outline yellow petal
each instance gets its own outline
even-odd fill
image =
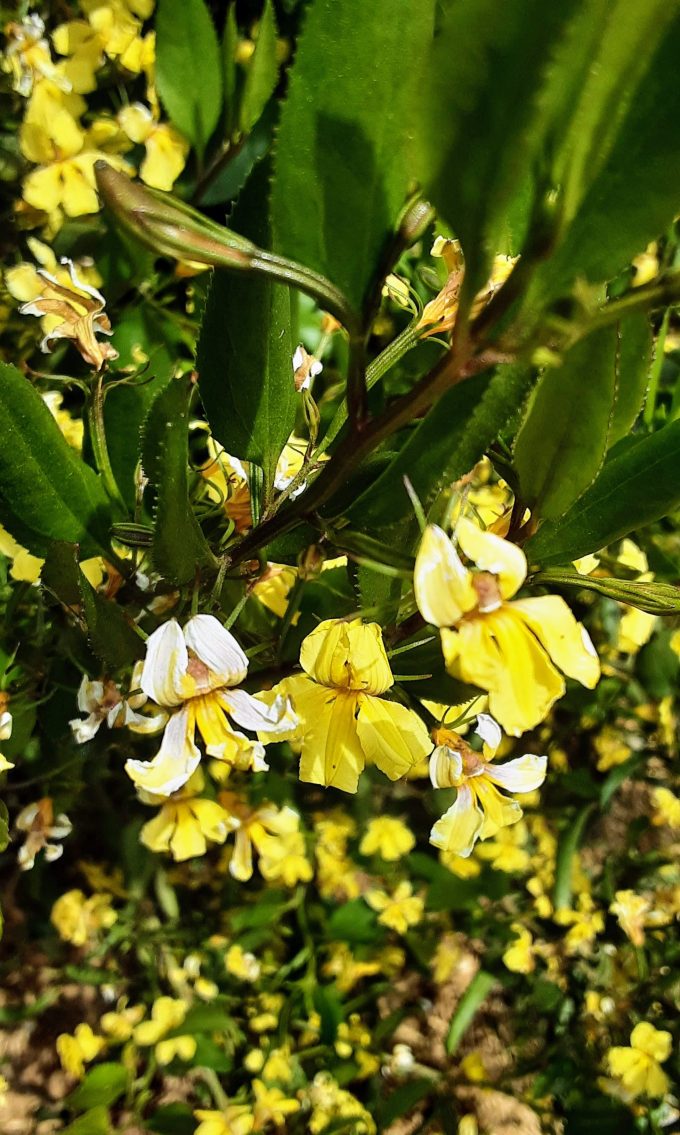
[[[419,610],[428,623],[438,627],[448,627],[456,625],[465,613],[476,608],[478,597],[473,587],[471,574],[463,565],[451,541],[441,528],[430,524],[424,532],[416,558],[414,574],[414,591]]]
[[[456,528],[456,535],[460,546],[465,555],[481,569],[497,576],[502,598],[508,598],[516,593],[526,578],[527,570],[526,558],[522,550],[514,544],[488,531],[484,531],[467,518],[460,518]]]
[[[139,838],[142,844],[151,850],[158,853],[169,850],[171,838],[174,832],[176,817],[176,806],[169,804],[161,808],[157,815],[145,824],[141,830]]]
[[[468,785],[464,785],[459,788],[455,803],[433,826],[430,836],[430,842],[435,846],[451,854],[456,854],[466,858],[470,855],[482,828],[483,816]]]
[[[483,812],[483,822],[479,834],[480,839],[491,838],[501,829],[517,822],[522,818],[522,810],[517,801],[502,795],[486,776],[482,775],[473,779],[469,783]]]
[[[352,692],[332,691],[325,687],[316,686],[313,693],[309,693],[302,705],[298,704],[298,710],[306,728],[303,740],[299,774],[302,781],[330,786],[352,793],[357,791],[359,776],[364,767],[365,761],[363,749],[358,737],[356,720],[357,696]]]
[[[630,1039],[631,1046],[645,1053],[657,1061],[662,1063],[669,1057],[672,1046],[672,1034],[664,1030],[657,1030],[649,1022],[641,1022],[633,1029]]]
[[[150,187],[165,191],[170,191],[184,168],[189,147],[184,138],[169,124],[162,124],[155,127],[146,142],[146,156],[140,167],[140,177]]]
[[[589,688],[594,688],[600,678],[600,666],[598,656],[586,630],[576,619],[564,600],[557,596],[542,596],[533,598],[517,600],[507,606],[514,611],[518,612],[542,644],[554,662],[562,672]]]
[[[374,764],[393,781],[403,776],[432,752],[432,743],[427,730],[420,717],[407,707],[372,696],[362,695],[359,701],[359,710],[356,722],[356,729],[366,760]]]
[[[25,201],[34,208],[48,213],[52,213],[59,208],[62,198],[62,187],[59,165],[50,165],[30,172],[24,180],[22,194]]]
[[[75,160],[61,163],[62,193],[61,204],[67,216],[76,217],[98,212],[99,208],[99,201],[93,182],[94,181],[91,166],[84,162]]]
[[[311,678],[329,687],[348,690],[363,690],[371,694],[383,693],[392,686],[394,681],[386,654],[380,626],[376,623],[364,624],[358,619],[349,622],[328,620],[321,623],[302,643],[300,661],[303,668]]]

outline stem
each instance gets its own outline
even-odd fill
[[[590,334],[594,330],[609,326],[632,312],[658,309],[664,307],[670,307],[680,302],[680,273],[674,273],[662,282],[633,289],[620,299],[612,301],[595,313],[588,322],[584,323],[580,337]]]
[[[123,514],[128,512],[116,481],[110,461],[106,439],[103,409],[105,393],[103,385],[103,371],[99,370],[96,375],[87,397],[87,413],[90,437],[95,462],[103,483],[105,490],[113,503],[117,505]]]
[[[280,282],[297,287],[316,301],[321,308],[337,318],[350,334],[350,339],[359,335],[360,330],[358,317],[342,292],[323,276],[302,265],[261,249],[255,249],[249,264],[250,269],[268,276]]]

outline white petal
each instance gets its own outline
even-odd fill
[[[139,713],[130,708],[130,703],[124,703],[125,710],[123,720],[123,724],[133,731],[140,734],[151,735],[155,734],[161,731],[167,723],[168,715],[163,712],[147,715]]]
[[[436,747],[430,758],[429,767],[429,774],[432,785],[436,788],[449,788],[460,784],[463,771],[462,759],[461,754],[445,745],[441,745]]]
[[[87,284],[80,279],[77,273],[74,265],[72,261],[65,257],[61,257],[61,264],[67,266],[70,277],[72,282],[77,289],[100,301],[103,307],[105,303],[105,297],[95,288]]]
[[[496,721],[489,714],[478,714],[475,731],[485,744],[492,751],[489,756],[494,754],[499,747],[502,739],[502,731]]]
[[[146,645],[146,656],[140,682],[141,687],[145,694],[162,706],[178,706],[183,700],[183,679],[188,667],[188,654],[184,636],[176,620],[172,619],[162,625],[149,636]]]
[[[547,757],[532,754],[528,754],[501,765],[488,765],[485,771],[489,780],[510,792],[515,793],[531,792],[541,785],[545,779],[547,767]]]
[[[196,615],[188,621],[184,629],[184,636],[186,644],[207,667],[209,671],[219,679],[221,685],[238,685],[247,674],[248,660],[234,636],[222,626],[218,619],[210,615]]]
[[[274,738],[277,733],[288,733],[297,726],[297,718],[288,699],[279,694],[272,704],[268,705],[241,689],[234,689],[219,694],[219,701],[222,706],[239,725],[254,732],[270,733]]]
[[[157,755],[149,762],[134,760],[128,760],[125,765],[126,771],[136,785],[159,796],[170,796],[187,782],[200,763],[200,752],[193,741],[194,721],[187,708],[184,708],[172,715],[166,727],[161,747]]]
[[[35,820],[38,814],[39,806],[39,802],[34,803],[26,806],[19,814],[16,818],[15,823],[18,830],[25,831],[29,831]]]
[[[80,684],[77,697],[77,704],[80,711],[87,714],[91,714],[97,711],[100,707],[104,697],[104,687],[102,682],[91,680],[84,674]]]
[[[61,858],[64,850],[62,844],[46,844],[44,847],[44,857],[47,862],[53,862]]]
[[[10,738],[12,731],[12,714],[8,711],[3,711],[0,715],[0,740],[4,741]]]
[[[59,839],[63,839],[71,833],[72,829],[72,824],[67,815],[62,813],[57,815],[53,825],[47,830],[47,834],[50,838]]]
[[[72,719],[69,723],[74,738],[77,744],[84,744],[93,739],[102,724],[103,719],[98,713],[92,713],[85,719]]]

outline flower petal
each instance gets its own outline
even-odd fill
[[[497,576],[501,595],[505,600],[517,592],[524,581],[527,573],[527,562],[523,551],[516,545],[488,531],[484,531],[470,519],[463,517],[457,522],[456,535],[460,546],[465,555],[481,569]]]
[[[600,678],[600,666],[598,657],[587,631],[575,618],[565,601],[560,596],[542,596],[514,601],[509,606],[520,615],[539,640],[555,664],[568,676],[578,681],[588,688],[594,688]]]
[[[432,752],[432,743],[427,729],[419,716],[405,706],[366,694],[360,697],[356,724],[357,734],[367,761],[374,764],[393,781],[402,777]]]
[[[476,724],[475,731],[484,743],[485,756],[489,759],[491,759],[500,746],[502,738],[502,732],[498,724],[490,715],[482,713],[478,715]]]
[[[364,751],[358,737],[356,720],[357,694],[333,690],[310,683],[312,690],[308,691],[302,706],[298,704],[298,709],[306,729],[303,739],[299,774],[302,781],[330,786],[352,793],[357,791],[359,776],[365,765]]]
[[[135,784],[147,791],[163,797],[169,796],[185,784],[200,763],[200,752],[193,741],[194,727],[194,713],[189,707],[185,707],[172,715],[166,727],[159,753],[149,762],[134,760],[128,760],[125,765],[126,771]]]
[[[425,530],[417,553],[414,574],[414,591],[419,610],[428,623],[438,627],[447,627],[456,625],[465,613],[474,609],[479,601],[473,586],[471,574],[464,566],[450,539],[442,529],[432,524]]]
[[[186,644],[207,667],[216,680],[211,687],[237,685],[245,678],[248,668],[248,660],[234,636],[213,616],[204,614],[195,616],[188,621],[184,628],[184,637]]]
[[[430,836],[430,842],[435,846],[450,853],[459,855],[465,858],[469,857],[482,828],[483,816],[468,785],[464,785],[459,788],[455,803],[433,826]]]
[[[240,689],[231,689],[227,691],[221,691],[217,696],[221,705],[239,725],[253,732],[269,734],[273,740],[280,735],[287,735],[296,728],[298,721],[288,698],[279,694],[273,702],[268,703]]]
[[[545,779],[547,768],[547,757],[531,754],[527,754],[500,765],[488,765],[486,771],[487,778],[495,784],[512,793],[524,793],[533,791],[542,785]]]
[[[376,623],[363,624],[359,618],[349,622],[334,620],[325,620],[303,640],[300,655],[300,663],[307,674],[317,682],[336,689],[363,691],[376,695],[384,692],[392,686],[394,681],[385,650],[380,626]]]
[[[184,636],[176,619],[171,619],[156,629],[149,637],[146,644],[146,655],[140,681],[141,688],[146,695],[162,706],[177,706],[184,700],[183,682],[188,666],[188,654]]]
[[[431,756],[429,764],[429,774],[432,785],[436,788],[448,788],[460,786],[463,778],[463,766],[461,753],[444,745],[438,745]]]

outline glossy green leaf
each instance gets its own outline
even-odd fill
[[[426,511],[440,490],[469,472],[527,397],[534,378],[532,370],[515,366],[500,367],[493,375],[477,375],[455,386],[444,395],[412,432],[392,462],[350,508],[347,514],[358,526],[371,530],[385,528],[413,516],[413,507],[404,486],[404,476],[408,477]]]
[[[186,582],[194,578],[197,567],[211,565],[213,558],[191,507],[188,486],[188,429],[191,382],[187,376],[172,381],[155,399],[144,424],[142,450],[142,464],[154,494],[154,529],[152,557],[155,568],[165,578],[176,583]]]
[[[571,1],[547,5],[540,0],[503,0],[459,0],[446,6],[425,73],[422,137],[422,177],[427,195],[461,241],[466,259],[466,277],[470,297],[485,280],[492,254],[502,248],[506,209],[514,194],[529,180],[539,134],[540,96],[554,49],[576,5]]]
[[[97,1107],[107,1107],[116,1102],[127,1088],[128,1074],[122,1064],[108,1062],[99,1065],[89,1070],[80,1084],[67,1098],[65,1103],[72,1110],[86,1110]]]
[[[418,93],[421,87],[432,24],[433,0],[370,0],[314,0],[308,11],[289,76],[289,91],[281,112],[272,191],[272,212],[276,250],[319,271],[341,288],[356,307],[360,305],[375,274],[382,249],[397,220],[412,185],[415,167],[411,152]]]
[[[650,320],[646,313],[635,313],[626,318],[617,328],[618,341],[617,350],[617,388],[609,434],[609,447],[628,434],[642,409],[648,388],[653,349],[653,338]]]
[[[172,121],[193,144],[201,156],[218,122],[222,108],[222,68],[217,34],[208,8],[203,0],[159,0],[156,17],[156,82],[161,99]]]
[[[3,440],[0,449],[0,510],[10,531],[36,555],[43,555],[53,540],[64,540],[79,544],[84,557],[104,552],[108,544],[108,531],[111,520],[110,505],[99,478],[78,456],[65,440],[43,400],[30,383],[15,367],[0,362],[0,410],[3,420]]]
[[[529,562],[543,566],[566,564],[589,553],[597,551],[634,530],[666,515],[680,505],[680,420],[612,455],[593,484],[559,521],[546,521],[525,548]]]
[[[294,386],[292,363],[294,347],[292,333],[293,315],[291,289],[262,277],[243,276],[217,270],[213,275],[203,318],[197,352],[200,394],[213,434],[229,453],[241,459],[255,462],[264,469],[266,497],[273,483],[278,458],[293,429],[298,399]],[[267,180],[265,167],[260,167],[253,176],[235,214],[234,222],[239,232],[266,246],[269,233],[266,209]]]
[[[259,119],[276,86],[278,75],[277,48],[277,29],[272,0],[266,0],[259,26],[253,54],[249,62],[239,110],[239,123],[241,131],[245,134],[249,132]]]
[[[594,480],[604,460],[608,445],[610,422],[616,396],[618,341],[617,328],[611,327],[587,336],[568,351],[560,366],[547,368],[533,393],[527,414],[516,440],[514,454],[514,466],[519,477],[522,499],[538,518],[552,518],[562,515]]]

